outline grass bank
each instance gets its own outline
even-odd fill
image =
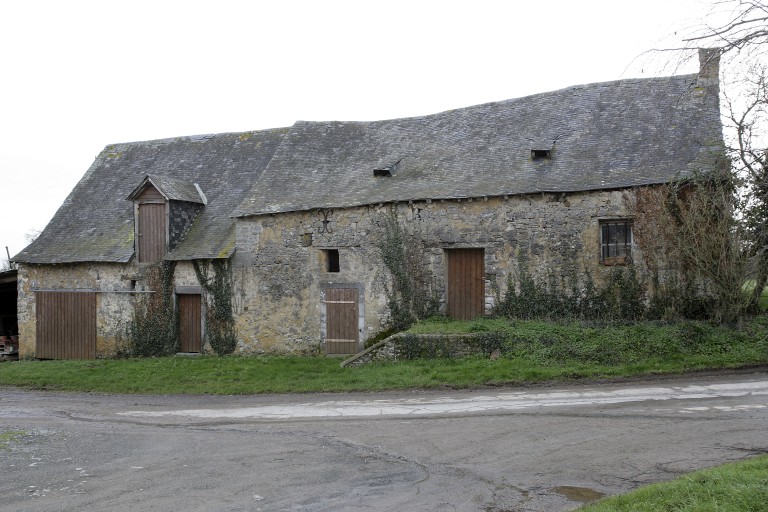
[[[580,508],[580,512],[653,512],[664,511],[687,512],[740,512],[765,510],[768,503],[768,455],[746,460],[692,473],[668,482],[647,486],[627,494],[604,499],[597,503]]]
[[[319,357],[259,356],[211,356],[79,361],[25,361],[0,363],[0,384],[36,389],[147,394],[238,394],[373,391],[415,388],[467,388],[485,386],[517,385],[527,383],[682,373],[693,370],[729,368],[768,363],[768,318],[761,317],[736,330],[695,322],[667,325],[642,324],[601,328],[528,321],[485,320],[458,322],[436,319],[415,325],[413,332],[494,332],[502,340],[504,357],[493,360],[480,356],[454,360],[419,360],[372,364],[355,368],[340,368],[338,359]]]

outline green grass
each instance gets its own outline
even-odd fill
[[[273,356],[181,357],[80,361],[24,361],[0,363],[0,385],[13,385],[33,389],[149,394],[238,394],[373,391],[415,388],[466,388],[486,386],[519,385],[525,383],[680,373],[693,370],[729,368],[768,363],[768,317],[761,317],[736,330],[695,322],[666,325],[642,324],[598,328],[530,321],[520,322],[495,319],[458,322],[435,319],[415,325],[413,332],[498,332],[503,339],[504,356],[494,360],[479,356],[455,360],[441,359],[377,363],[355,368],[340,368],[338,359],[319,357]]]
[[[758,305],[761,311],[768,311],[768,286],[763,291],[758,301]],[[750,292],[755,289],[755,281],[751,280],[746,282],[743,287],[743,291]]]
[[[1,451],[9,447],[11,443],[23,437],[27,433],[24,431],[0,431],[0,451]]]
[[[24,361],[0,364],[0,385],[12,385],[34,389],[150,394],[240,394],[369,391],[416,388],[456,388],[568,379],[579,377],[621,375],[616,369],[587,366],[542,367],[524,360],[499,359],[494,361],[480,357],[457,360],[422,360],[397,363],[379,363],[356,368],[339,368],[339,360],[320,357],[266,357],[206,356],[195,358],[179,357],[115,360],[73,361]]]
[[[597,503],[580,508],[581,512],[724,512],[754,512],[768,510],[768,455],[746,460],[692,473],[668,482],[651,485],[627,494],[604,499]]]

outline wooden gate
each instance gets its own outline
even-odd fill
[[[453,249],[446,250],[447,266],[448,316],[461,320],[470,320],[484,314],[485,293],[484,288],[484,249]]]
[[[325,290],[326,328],[325,350],[327,354],[354,354],[358,352],[359,333],[358,328],[358,307],[359,291],[355,288],[329,288]]]
[[[35,295],[36,305],[36,346],[35,357],[39,359],[94,359],[96,350],[96,294],[92,291],[37,291]]]
[[[200,294],[178,294],[179,322],[179,330],[180,352],[200,353],[202,345],[201,308],[202,303]]]

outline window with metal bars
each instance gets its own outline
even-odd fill
[[[606,265],[625,265],[631,262],[632,250],[632,221],[623,219],[621,220],[600,221],[600,228],[601,262]]]

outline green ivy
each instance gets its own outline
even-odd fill
[[[178,351],[178,316],[174,305],[173,286],[175,267],[175,262],[169,261],[163,261],[149,269],[147,281],[148,286],[154,293],[142,294],[135,300],[131,319],[125,329],[125,339],[118,351],[118,356],[137,357],[155,357],[171,355]]]
[[[391,283],[385,287],[390,315],[390,327],[396,331],[402,331],[410,327],[415,321],[437,314],[439,307],[439,302],[432,279],[424,268],[424,247],[418,232],[407,234],[402,227],[398,217],[396,206],[391,205],[382,223],[383,233],[378,246],[383,261],[391,276]]]
[[[557,275],[551,270],[538,280],[534,279],[528,268],[528,261],[524,254],[519,254],[517,265],[518,284],[517,289],[511,276],[508,281],[507,290],[495,309],[495,314],[509,318],[531,320],[582,320],[600,323],[633,322],[646,318],[648,311],[646,304],[644,288],[633,266],[613,268],[601,285],[596,285],[589,271],[580,279],[575,270],[567,270]]]
[[[204,261],[192,260],[193,267],[199,283],[206,293],[205,298],[205,338],[216,355],[221,355],[231,354],[236,349],[237,339],[232,304],[232,276],[231,261],[227,259],[215,259],[217,260]],[[209,277],[209,267],[213,268],[213,275]]]

